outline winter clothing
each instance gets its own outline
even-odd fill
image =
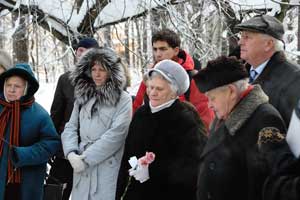
[[[12,64],[12,59],[10,55],[6,52],[2,50],[0,50],[0,67],[3,67],[5,71],[6,70],[7,70],[11,68],[13,63]]]
[[[207,67],[199,71],[200,72],[196,75],[194,77],[195,80],[199,90],[204,93],[215,88],[246,78],[249,76],[247,71],[245,67],[242,62],[238,60],[234,57],[230,57],[222,56],[215,60],[211,61],[208,62]]]
[[[65,124],[69,121],[73,109],[74,101],[74,87],[71,82],[70,77],[70,71],[68,71],[60,76],[58,81],[53,100],[52,105],[50,111],[53,122],[58,133],[61,134],[64,129]]]
[[[97,41],[93,38],[88,37],[86,38],[81,39],[77,45],[76,45],[75,49],[78,49],[79,47],[83,47],[87,49],[92,48],[99,48],[99,45]]]
[[[177,95],[181,95],[185,93],[188,89],[190,84],[189,77],[186,71],[177,63],[171,60],[163,60],[156,64],[156,66],[148,72],[148,76],[151,77],[152,72],[157,72],[162,75],[165,79],[177,86],[178,89],[177,94]]]
[[[137,110],[130,125],[128,136],[126,139],[125,149],[119,173],[117,187],[116,200],[120,199],[125,190],[129,176],[128,171],[130,168],[128,161],[130,157],[134,156],[141,157],[147,152],[153,152],[155,155],[155,160],[149,166],[149,175],[150,179],[145,182],[141,183],[132,178],[126,194],[123,199],[126,200],[154,200],[163,200],[167,199],[178,200],[187,199],[192,200],[196,199],[196,188],[197,174],[199,162],[199,157],[206,141],[205,130],[204,126],[199,117],[194,107],[185,102],[181,102],[177,99],[171,106],[153,114],[148,104],[144,104],[141,108]]]
[[[260,16],[256,16],[235,26],[235,28],[236,30],[245,31],[257,32],[269,35],[279,40],[283,41],[284,29],[282,24],[279,20],[272,16],[266,15],[262,15]]]
[[[234,200],[246,199],[253,200],[260,200],[262,196],[262,190],[264,181],[271,171],[271,166],[267,160],[275,160],[276,154],[269,153],[267,157],[264,152],[260,152],[257,145],[258,141],[259,133],[264,127],[276,127],[281,133],[285,133],[286,129],[283,121],[276,109],[268,103],[268,98],[259,85],[254,85],[254,87],[234,108],[227,119],[224,121],[219,121],[215,120],[211,129],[210,136],[201,156],[201,161],[198,179],[198,200],[212,199],[217,200],[229,199]],[[286,147],[286,143],[282,143],[275,147],[272,152],[280,152],[280,149]]]
[[[58,81],[50,111],[50,115],[57,131],[60,135],[63,132],[65,125],[69,120],[73,109],[74,101],[74,87],[71,82],[70,77],[70,70],[60,76]],[[51,166],[50,171],[50,175],[54,177],[63,183],[67,183],[66,188],[63,194],[63,200],[68,200],[71,192],[72,187],[73,173],[73,169],[70,164],[68,160],[65,159],[63,153],[62,146],[60,143],[60,148],[56,155],[54,160],[50,164]],[[47,183],[55,183],[55,181],[51,179],[48,179]]]
[[[75,83],[75,102],[73,111],[70,120],[66,125],[65,129],[62,135],[63,150],[66,157],[72,152],[78,155],[84,155],[82,160],[86,163],[85,169],[81,172],[73,174],[73,179],[72,200],[80,199],[81,200],[111,200],[115,198],[115,192],[118,172],[123,151],[123,147],[129,124],[131,120],[131,96],[122,90],[126,81],[122,66],[119,59],[113,51],[106,48],[99,49],[91,49],[87,51],[79,61],[71,75],[73,83]],[[97,88],[91,77],[90,70],[92,66],[89,66],[96,61],[100,63],[108,70],[109,77],[103,85]]]
[[[300,93],[297,91],[300,91],[300,67],[287,61],[283,53],[284,52],[276,52],[270,59],[261,74],[255,80],[252,84],[260,84],[264,92],[268,95],[270,104],[272,104],[279,112],[284,120],[286,125],[289,125],[292,112],[295,107],[297,103],[298,99],[300,99]]]
[[[274,165],[274,169],[272,174],[267,180],[264,186],[264,200],[296,200],[300,199],[300,162],[299,153],[294,150],[292,155],[291,151],[288,153],[284,152],[276,156],[281,160]],[[287,139],[289,145],[294,142],[293,139],[288,140],[289,134],[297,134],[297,138],[299,134],[300,115],[296,115],[300,110],[300,99],[297,106],[295,110],[295,114],[293,114],[293,118],[289,127]],[[295,158],[294,155],[298,155],[298,158]],[[289,132],[291,131],[296,131],[293,133]],[[271,144],[266,144],[269,145]]]
[[[206,96],[198,90],[198,89],[195,83],[194,79],[191,78],[189,90],[183,95],[179,97],[181,101],[185,101],[186,100],[193,104],[198,112],[198,113],[206,128],[208,130],[209,126],[212,121],[214,117],[214,115],[213,111],[208,108],[208,100]],[[194,69],[194,65],[192,57],[186,52],[182,50],[180,50],[179,56],[176,61],[177,62],[188,72]],[[133,103],[133,110],[134,112],[143,104],[144,98],[146,95],[146,86],[144,82],[143,81],[140,85],[138,92]]]
[[[0,119],[1,123],[6,119],[2,117],[10,115],[12,116],[6,120],[6,128],[1,124],[1,138],[5,140],[6,142],[1,141],[2,153],[0,157],[0,199],[12,199],[11,195],[19,195],[19,199],[24,200],[43,200],[43,185],[46,172],[46,164],[49,158],[57,151],[59,144],[59,139],[51,119],[46,110],[34,101],[33,95],[38,89],[39,85],[29,65],[25,64],[17,64],[16,66],[3,73],[0,77],[0,113],[1,111]],[[15,75],[21,77],[28,82],[28,89],[26,95],[19,100],[11,102],[6,102],[4,96],[3,86],[6,79]],[[18,170],[11,172],[10,169],[12,167],[10,163]],[[11,149],[7,144],[7,142],[13,145]],[[7,191],[13,186],[13,190],[9,192]],[[9,124],[13,124],[13,130],[10,130],[12,126]]]

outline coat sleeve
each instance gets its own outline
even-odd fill
[[[72,113],[70,119],[68,123],[66,123],[65,128],[62,134],[61,135],[61,139],[63,147],[64,155],[67,156],[70,152],[74,151],[75,152],[79,152],[79,144],[78,131],[79,123],[78,125],[79,119],[79,113],[80,111],[78,102],[75,101]]]
[[[117,106],[117,111],[114,115],[112,124],[110,128],[94,143],[85,150],[82,154],[86,156],[85,161],[89,166],[97,165],[99,163],[105,160],[110,157],[119,150],[124,144],[127,134],[132,115],[132,105],[130,96],[126,96],[126,98],[121,98],[121,99]]]
[[[291,153],[289,154],[282,154],[280,161],[274,168],[276,169],[272,175],[268,177],[264,185],[263,196],[263,200],[293,200],[300,199],[300,159],[295,159]]]
[[[38,141],[33,144],[29,146],[19,147],[15,147],[11,149],[11,158],[13,162],[14,166],[19,167],[29,166],[42,164],[47,162],[51,156],[55,154],[59,147],[59,138],[49,115],[45,113],[42,120],[41,119],[39,134],[40,136]]]
[[[144,96],[146,92],[146,86],[142,81],[141,83],[137,93],[133,103],[133,113],[142,105],[144,100]]]
[[[62,132],[61,127],[61,123],[65,122],[64,121],[64,116],[65,104],[66,104],[64,96],[62,89],[64,87],[63,84],[63,76],[60,76],[59,80],[58,81],[54,96],[50,111],[50,115],[53,121],[55,127],[58,133],[60,133]]]

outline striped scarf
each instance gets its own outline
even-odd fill
[[[10,149],[13,146],[19,146],[20,118],[20,113],[21,107],[27,107],[31,106],[34,102],[34,97],[33,97],[27,101],[22,103],[19,101],[7,102],[1,99],[0,98],[0,103],[3,107],[3,109],[0,115],[0,138],[1,136],[0,145],[0,156],[2,156],[4,146],[5,138],[5,131],[7,126],[9,122],[9,120],[11,121],[10,126],[9,145]],[[21,177],[20,169],[17,169],[15,172],[11,161],[10,159],[8,162],[8,182],[16,183],[20,183]]]

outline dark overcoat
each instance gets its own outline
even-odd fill
[[[279,112],[285,122],[286,126],[288,126],[291,118],[292,112],[297,103],[297,101],[300,97],[300,67],[297,65],[287,61],[283,53],[284,52],[276,52],[270,59],[260,76],[255,80],[253,84],[260,84],[264,92],[268,95],[269,99],[269,103],[273,105]]]
[[[165,199],[180,200],[185,199],[192,200],[196,199],[196,191],[197,175],[200,155],[206,141],[205,130],[204,126],[199,118],[196,110],[192,110],[177,99],[171,106],[156,113],[151,113],[150,108],[148,104],[143,105],[135,114],[131,123],[128,136],[126,140],[125,151],[123,156],[118,178],[116,199],[119,200],[124,192],[127,183],[129,166],[128,161],[130,157],[135,156],[138,158],[144,156],[146,152],[153,152],[156,156],[154,162],[149,165],[149,171],[150,179],[143,183],[141,183],[132,178],[131,183],[123,200],[167,200]]]
[[[206,200],[210,199],[217,200],[260,200],[262,195],[262,190],[264,181],[269,173],[270,167],[264,154],[259,152],[257,143],[260,130],[266,127],[277,127],[282,133],[286,132],[284,123],[278,112],[273,106],[268,103],[268,98],[262,90],[259,85],[255,85],[252,91],[238,103],[225,122],[223,121],[218,124],[218,128],[213,127],[210,136],[201,156],[201,163],[198,181],[198,191],[197,189],[198,200]]]

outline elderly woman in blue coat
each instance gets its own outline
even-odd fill
[[[120,59],[113,50],[106,48],[95,48],[87,51],[81,58],[77,64],[75,70],[70,74],[75,86],[75,99],[74,108],[71,117],[62,134],[62,140],[64,153],[74,170],[73,177],[73,187],[71,195],[71,200],[113,200],[115,196],[117,177],[123,151],[124,142],[127,135],[127,131],[131,120],[132,110],[131,96],[123,90],[126,80],[122,64]]]
[[[56,151],[59,145],[59,139],[51,119],[46,110],[34,100],[34,93],[38,90],[39,85],[33,74],[29,65],[25,64],[18,64],[5,72],[0,77],[0,166],[0,199],[40,200],[43,199],[43,185],[46,172],[46,165],[48,160]]]

